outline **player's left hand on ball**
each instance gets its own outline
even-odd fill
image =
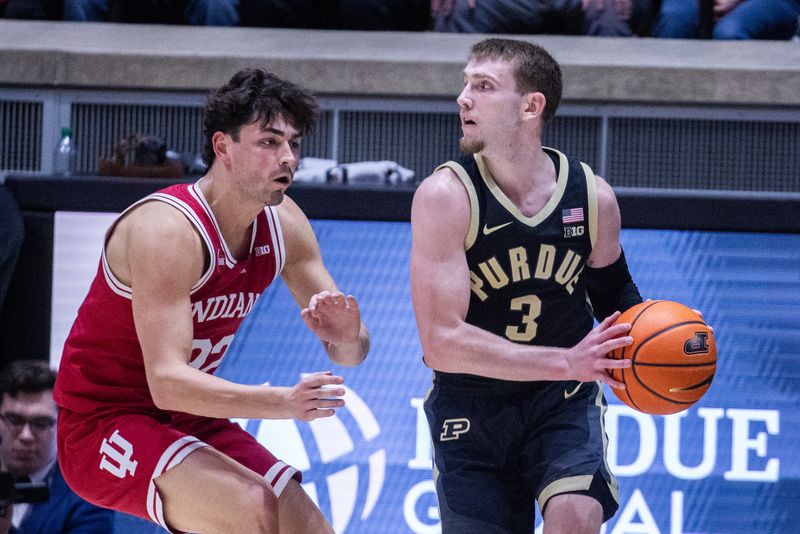
[[[703,322],[705,322],[702,312],[696,309],[692,309],[693,312],[696,313]],[[707,323],[706,324],[706,325],[711,333],[713,333],[714,330],[712,326]]]
[[[702,312],[696,309],[692,309],[693,312],[696,313],[703,322],[705,322]],[[706,324],[708,328],[711,333],[714,331],[712,326],[706,323]],[[651,301],[653,299],[645,299],[645,302]]]

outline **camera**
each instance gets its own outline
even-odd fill
[[[0,510],[11,504],[18,503],[36,503],[46,501],[49,497],[49,489],[46,483],[17,482],[14,476],[9,473],[0,473]]]
[[[49,489],[47,483],[18,482],[12,473],[0,472],[0,517],[8,505],[16,503],[35,503],[47,501],[49,497]],[[2,436],[0,436],[0,444],[2,444]]]

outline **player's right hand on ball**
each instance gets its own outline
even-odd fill
[[[607,357],[613,350],[630,345],[634,341],[627,334],[632,326],[628,323],[614,324],[621,312],[615,312],[600,323],[597,327],[592,330],[576,345],[567,351],[567,379],[586,382],[598,380],[608,384],[612,387],[624,389],[624,384],[614,379],[610,374],[610,369],[630,367],[631,362],[628,358],[618,360]]]
[[[346,392],[343,387],[336,387],[343,384],[343,377],[332,374],[329,370],[306,375],[294,386],[288,389],[285,394],[285,401],[292,418],[307,422],[315,419],[334,415],[335,409],[345,406],[342,398]]]

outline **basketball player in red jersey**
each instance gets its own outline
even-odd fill
[[[79,495],[97,504],[146,518],[171,531],[318,533],[333,531],[301,487],[297,470],[277,459],[229,418],[293,418],[305,421],[331,416],[343,403],[342,378],[325,371],[311,374],[291,388],[240,385],[213,376],[240,324],[266,286],[280,273],[296,301],[307,327],[320,338],[332,362],[351,367],[365,359],[370,341],[355,298],[341,294],[322,262],[319,247],[307,218],[285,193],[298,163],[302,136],[312,129],[316,104],[311,94],[258,68],[241,71],[210,97],[206,108],[204,156],[210,171],[196,183],[175,185],[143,199],[126,210],[108,232],[98,272],[66,342],[55,392],[59,407],[58,452],[66,480]]]

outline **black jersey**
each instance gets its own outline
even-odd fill
[[[533,532],[535,498],[543,511],[552,496],[577,492],[599,501],[606,521],[618,508],[617,482],[608,469],[603,414],[607,409],[600,382],[581,383],[573,380],[543,381],[512,381],[467,374],[435,371],[433,385],[424,403],[434,449],[435,479],[443,532]],[[469,195],[472,216],[464,245],[472,288],[466,322],[515,342],[547,346],[572,347],[592,329],[593,319],[587,299],[583,270],[597,235],[596,179],[587,165],[571,162],[557,150],[545,149],[557,168],[557,180],[554,192],[543,208],[531,218],[523,215],[499,188],[479,155],[444,164],[458,175]]]
[[[586,281],[582,273],[597,233],[597,207],[595,177],[590,168],[581,162],[571,162],[560,151],[544,148],[556,166],[557,181],[555,191],[544,207],[532,217],[526,217],[504,194],[493,179],[479,154],[443,164],[458,175],[468,192],[471,206],[471,221],[465,245],[471,283],[471,293],[466,322],[516,342],[546,346],[572,347],[593,328],[593,318],[586,294]]]

